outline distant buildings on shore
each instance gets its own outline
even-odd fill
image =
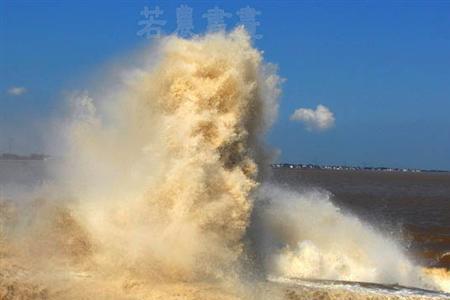
[[[413,172],[417,173],[424,172],[447,172],[449,171],[437,170],[423,170],[419,169],[399,168],[377,167],[365,167],[353,166],[331,165],[326,165],[304,164],[294,164],[282,163],[280,164],[272,164],[272,168],[278,168],[301,169],[327,170],[346,171],[359,171],[363,170],[370,171],[395,172]]]
[[[15,161],[32,160],[46,160],[51,157],[50,156],[43,154],[35,154],[35,153],[28,155],[21,155],[10,153],[4,153],[0,155],[0,161],[9,160]]]
[[[450,172],[450,171],[440,170],[423,170],[419,169],[399,168],[377,167],[364,167],[356,166],[334,165],[327,165],[305,164],[299,164],[279,163],[277,164],[271,164],[272,168],[304,169],[305,170],[324,170],[347,171],[360,171],[364,170],[369,171],[396,172],[411,172],[415,173],[426,172]],[[51,156],[43,154],[39,154],[33,153],[29,155],[21,155],[10,153],[4,153],[0,155],[0,161],[42,161],[47,160],[51,158]]]

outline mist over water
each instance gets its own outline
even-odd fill
[[[129,299],[181,298],[186,299],[261,299],[263,294],[269,299],[282,298],[283,294],[260,287],[265,279],[294,277],[393,283],[439,290],[448,289],[445,284],[426,274],[407,257],[397,243],[354,216],[341,212],[324,192],[296,193],[269,182],[266,169],[270,163],[271,151],[264,143],[264,134],[276,117],[281,80],[274,67],[263,61],[262,53],[253,48],[246,32],[239,28],[229,34],[219,33],[187,40],[172,36],[165,38],[148,55],[137,68],[123,70],[122,81],[111,83],[109,90],[92,94],[86,92],[73,94],[70,100],[71,116],[61,124],[67,158],[60,168],[54,169],[55,183],[44,186],[32,196],[38,198],[30,207],[20,208],[5,205],[2,211],[2,231],[1,249],[5,254],[3,278],[19,283],[15,288],[22,293],[33,293],[34,297],[56,297],[61,292],[69,299],[79,299],[101,288],[105,299]],[[39,287],[50,287],[44,293]],[[17,265],[24,269],[18,273]]]

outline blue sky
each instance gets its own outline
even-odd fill
[[[261,12],[257,19],[260,24],[256,31],[263,37],[255,42],[256,46],[264,51],[266,60],[278,64],[281,76],[285,79],[278,120],[268,136],[269,143],[281,150],[280,161],[362,165],[450,169],[450,1],[180,1],[40,1],[0,0],[0,152],[7,151],[10,143],[17,152],[34,152],[43,150],[40,132],[49,118],[57,112],[65,91],[85,88],[91,75],[116,58],[125,56],[150,41],[136,34],[141,27],[136,23],[141,20],[140,11],[146,6],[152,8],[157,4],[165,13],[160,17],[168,22],[162,29],[169,34],[176,28],[176,8],[184,3],[193,8],[194,33],[204,33],[208,21],[200,16],[216,5],[233,15],[225,21],[229,30],[240,21],[235,12],[248,5]],[[314,108],[319,104],[325,105],[334,113],[335,123],[332,128],[322,131],[308,131],[302,123],[289,121],[289,117],[298,107]],[[12,95],[7,91],[13,86],[27,88],[21,95]]]

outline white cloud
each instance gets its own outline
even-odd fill
[[[15,96],[19,96],[27,92],[27,89],[24,87],[13,86],[9,88],[7,92],[8,92],[9,95]]]
[[[307,129],[311,131],[315,130],[319,131],[323,131],[329,129],[335,125],[335,119],[333,114],[327,107],[319,104],[315,110],[303,108],[297,109],[294,112],[290,117],[290,121],[298,121],[304,123]]]

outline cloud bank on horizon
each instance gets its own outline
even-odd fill
[[[290,121],[295,121],[303,123],[306,127],[308,131],[324,131],[334,127],[335,123],[335,118],[333,112],[331,112],[329,108],[323,105],[319,104],[315,110],[306,108],[302,108],[296,109],[290,117]]]
[[[19,86],[11,86],[7,91],[8,94],[12,96],[18,96],[22,95],[27,92],[27,89],[25,87]]]

